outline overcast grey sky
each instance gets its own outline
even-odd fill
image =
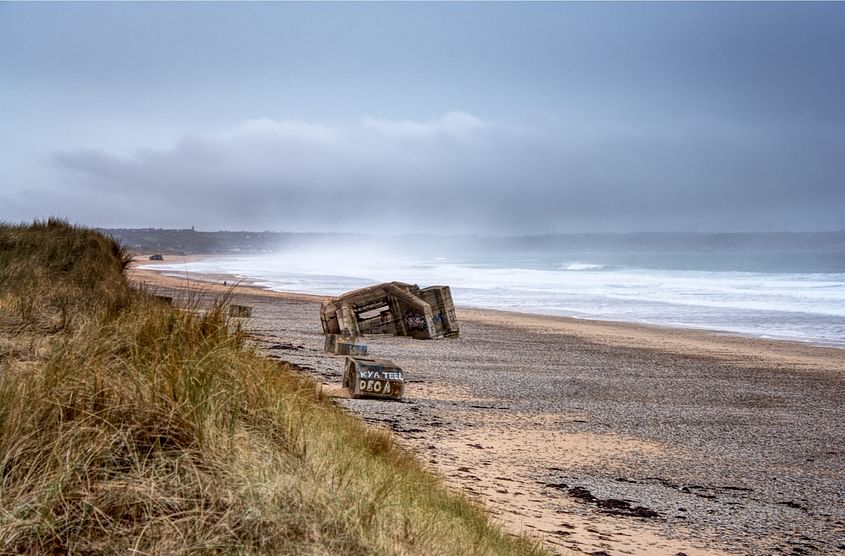
[[[583,231],[740,231],[845,229],[845,3],[805,3],[351,4],[34,4],[0,3],[0,219],[15,222],[56,215],[91,226],[334,231],[427,232],[525,233]]]

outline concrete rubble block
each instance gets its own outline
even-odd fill
[[[399,399],[403,396],[405,380],[403,371],[391,361],[352,356],[347,356],[343,376],[343,386],[349,389],[352,398],[372,397],[377,398]]]
[[[389,282],[349,292],[326,301],[321,307],[321,319],[323,330],[326,334],[341,334],[355,336],[366,334],[390,334],[400,336],[408,336],[419,339],[434,339],[459,336],[459,327],[449,286],[432,286],[421,290],[417,285],[398,282]]]
[[[252,313],[252,307],[249,306],[233,304],[229,306],[229,316],[234,317],[243,318],[247,318],[251,317]]]
[[[366,355],[368,351],[368,347],[363,337],[356,337],[337,334],[326,334],[324,352],[340,355]]]

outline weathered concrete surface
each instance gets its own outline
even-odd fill
[[[415,285],[398,282],[389,282],[353,291],[330,299],[321,305],[320,314],[323,331],[328,334],[343,334],[356,336],[363,334],[387,334],[413,337],[419,339],[434,339],[444,337],[458,337],[459,329],[449,286],[433,286],[423,289]]]
[[[325,339],[324,352],[338,355],[350,355],[365,356],[368,352],[368,347],[364,338],[359,336],[358,337],[346,336],[338,334],[326,334]]]
[[[244,305],[230,304],[229,307],[229,315],[233,317],[240,318],[247,318],[251,317],[252,313],[252,307]]]
[[[402,369],[392,361],[354,356],[346,356],[345,361],[344,372],[342,382],[343,387],[348,388],[352,398],[360,398],[365,397],[398,399],[402,397],[404,391],[405,379]]]

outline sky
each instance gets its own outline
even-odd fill
[[[667,231],[820,231],[845,228],[845,3],[31,3],[0,2],[0,221],[15,222],[58,216],[87,226],[250,230],[509,235],[543,233]]]

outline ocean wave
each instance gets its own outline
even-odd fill
[[[577,262],[571,263],[563,263],[561,266],[561,270],[570,271],[578,271],[603,270],[609,267],[606,265]]]

